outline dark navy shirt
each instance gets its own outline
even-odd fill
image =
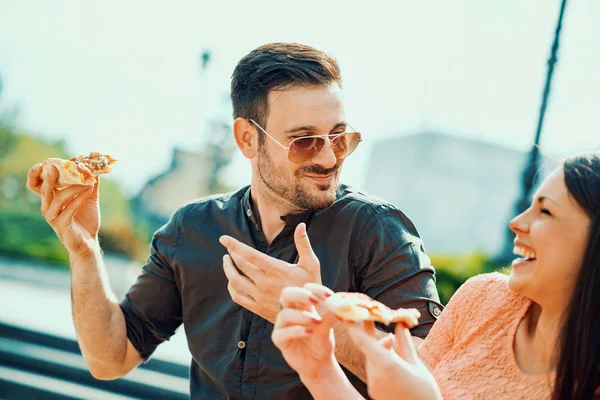
[[[170,338],[178,327],[183,324],[192,356],[190,375],[190,393],[192,399],[302,399],[311,397],[295,372],[285,362],[280,352],[271,341],[273,324],[233,302],[227,290],[228,281],[223,271],[222,258],[227,250],[217,241],[221,235],[229,235],[271,256],[294,264],[298,257],[293,238],[294,230],[298,223],[305,222],[312,246],[321,264],[322,283],[335,291],[355,291],[362,292],[391,307],[417,308],[421,313],[420,325],[412,330],[413,336],[426,337],[441,308],[435,285],[434,270],[424,252],[422,241],[410,220],[394,206],[340,185],[336,201],[328,208],[282,217],[286,225],[269,246],[252,212],[249,186],[230,194],[210,197],[187,204],[174,213],[169,222],[154,234],[149,259],[137,281],[120,304],[126,320],[128,337],[144,359],[148,359],[160,343]],[[366,397],[366,385],[346,370],[353,385]]]

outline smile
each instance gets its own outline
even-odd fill
[[[333,178],[335,175],[336,174],[332,174],[328,175],[305,175],[308,177],[316,181],[317,183],[324,184],[330,183]]]
[[[516,243],[513,249],[513,253],[521,257],[514,260],[512,264],[513,267],[535,261],[537,257],[535,252],[531,249],[520,244]]]

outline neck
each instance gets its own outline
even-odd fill
[[[550,371],[555,369],[557,362],[556,346],[562,324],[561,323],[565,307],[555,306],[542,306],[536,303],[532,303],[532,305],[526,314],[523,320],[526,338],[534,352],[539,355],[541,364],[546,371]]]
[[[268,244],[270,244],[285,226],[285,222],[281,218],[281,216],[295,213],[299,213],[303,211],[289,201],[274,193],[259,180],[261,179],[253,176],[251,188],[251,200],[255,213],[258,213],[258,220],[261,228],[264,234]]]

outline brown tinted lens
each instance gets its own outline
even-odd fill
[[[289,160],[295,163],[301,163],[309,160],[314,157],[320,152],[323,147],[325,143],[325,138],[321,137],[304,137],[295,139],[290,145],[288,156]]]
[[[332,140],[331,145],[333,151],[337,158],[344,158],[348,156],[355,150],[359,143],[361,139],[360,133],[356,132],[349,132],[341,135]]]

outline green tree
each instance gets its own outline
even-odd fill
[[[64,141],[51,141],[40,138],[27,131],[17,127],[15,113],[5,113],[2,95],[2,81],[0,77],[0,254],[10,256],[35,258],[65,264],[69,259],[62,245],[40,212],[40,200],[25,187],[28,170],[35,164],[50,157],[69,158],[67,147]],[[142,259],[147,250],[147,239],[133,228],[130,200],[125,196],[119,184],[108,177],[101,177],[101,204],[103,223],[99,234],[105,251],[119,253],[129,257]]]

